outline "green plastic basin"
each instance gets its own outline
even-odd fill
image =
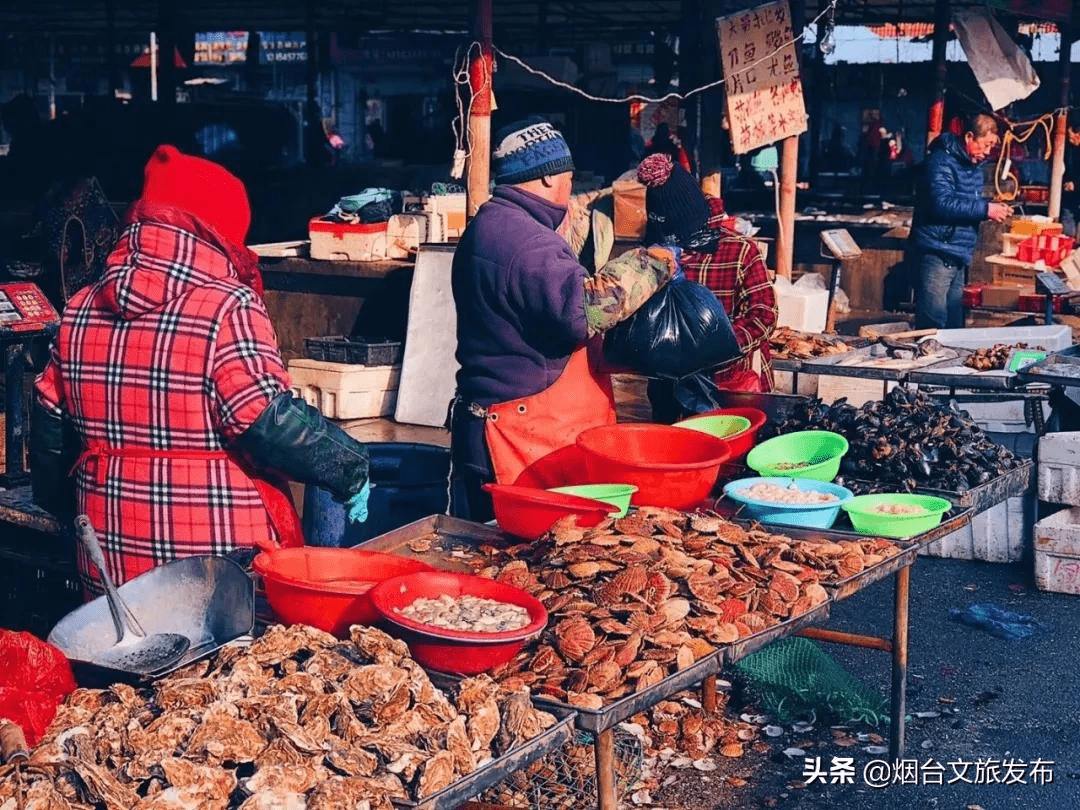
[[[833,480],[839,472],[840,463],[849,446],[845,436],[829,431],[800,431],[775,437],[756,446],[747,455],[746,464],[764,477],[779,477],[806,478],[828,482]]]
[[[841,506],[848,514],[852,524],[857,532],[892,538],[904,538],[932,529],[940,524],[944,515],[953,505],[947,500],[936,496],[900,493],[888,493],[857,496]],[[877,513],[871,510],[882,504],[901,504],[921,507],[925,511],[918,514],[908,515],[893,515]]]
[[[750,428],[751,424],[750,420],[746,417],[730,415],[693,417],[674,424],[673,426],[682,428],[695,430],[721,438],[727,438],[737,435]]]
[[[638,492],[638,487],[630,484],[584,484],[579,485],[551,488],[549,491],[602,501],[616,506],[621,510],[616,514],[609,515],[613,517],[621,517],[626,516],[633,493]]]

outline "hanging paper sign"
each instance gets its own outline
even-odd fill
[[[766,4],[716,20],[727,105],[727,115],[733,150],[737,155],[806,131],[806,113],[788,4],[785,0]]]

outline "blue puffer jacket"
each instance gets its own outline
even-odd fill
[[[951,133],[945,133],[933,141],[929,148],[918,187],[910,240],[918,248],[944,253],[970,264],[977,242],[979,224],[987,218],[989,202],[982,195],[984,178],[982,169],[968,157],[959,138]]]

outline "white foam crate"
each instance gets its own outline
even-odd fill
[[[920,549],[920,553],[927,556],[1003,563],[1019,561],[1031,536],[1034,511],[1034,501],[1030,495],[1011,497],[973,516],[969,524]]]
[[[1034,574],[1037,587],[1042,590],[1080,595],[1080,508],[1070,508],[1058,512],[1036,523],[1034,529]]]
[[[798,391],[794,390],[794,383],[795,373],[781,370],[774,370],[774,382],[776,391],[782,393],[796,394],[814,397],[818,395],[818,375],[810,374],[799,371],[798,376]]]
[[[365,366],[307,359],[290,360],[288,369],[292,382],[292,392],[329,418],[336,419],[357,419],[389,415],[394,412],[401,366]]]
[[[1039,499],[1049,503],[1080,506],[1080,432],[1062,432],[1047,434],[1040,438],[1038,448],[1037,486]]]
[[[837,376],[823,374],[818,376],[817,395],[825,404],[831,404],[841,398],[846,398],[848,404],[859,407],[867,402],[881,400],[899,384],[895,381],[889,381]],[[804,373],[800,371],[800,384]]]
[[[1022,342],[1033,348],[1040,345],[1045,351],[1059,351],[1072,346],[1072,328],[1066,324],[1045,326],[977,328],[961,329],[944,329],[929,337],[948,347],[969,349],[990,348],[997,344],[1007,344],[1011,345]]]

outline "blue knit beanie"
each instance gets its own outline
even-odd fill
[[[540,118],[534,117],[502,127],[496,134],[491,166],[495,185],[517,184],[574,170],[574,166],[567,142],[554,126]]]

